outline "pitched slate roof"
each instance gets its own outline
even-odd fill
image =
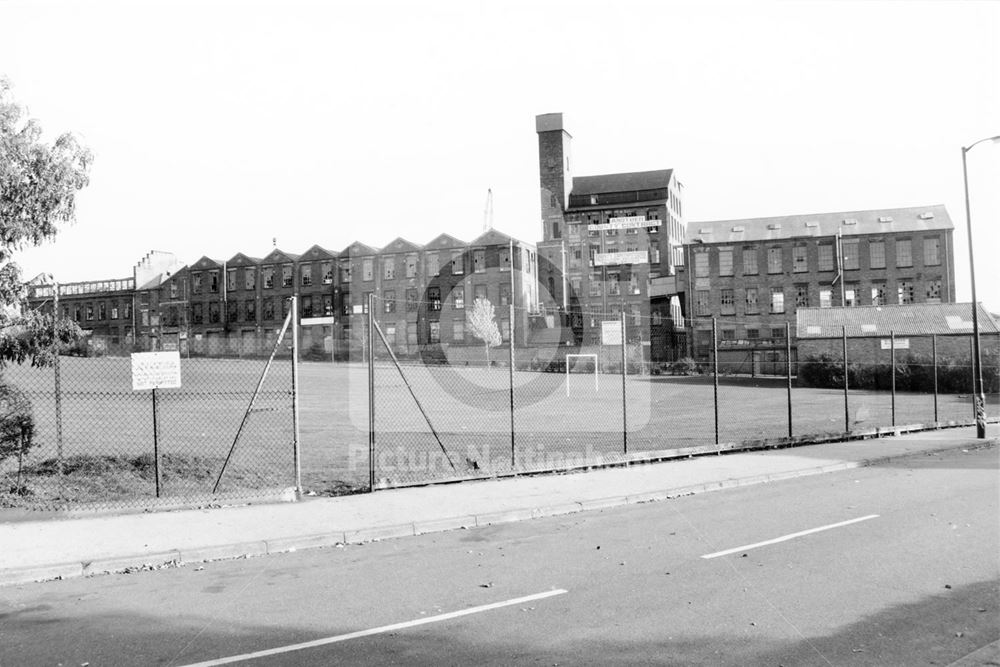
[[[971,303],[955,303],[933,304],[918,304],[824,308],[801,308],[797,310],[796,322],[797,337],[801,339],[817,339],[840,338],[845,326],[848,337],[887,336],[891,333],[898,335],[951,335],[972,333]],[[980,303],[978,309],[979,329],[981,334],[991,334],[1000,333],[1000,327]]]
[[[238,266],[253,265],[261,262],[261,258],[250,257],[242,253],[237,253],[227,261],[227,265]]]
[[[647,190],[667,188],[672,176],[672,169],[649,171],[574,177],[571,195],[582,195]]]
[[[206,256],[203,256],[192,265],[191,266],[192,269],[221,268],[223,261],[214,259]]]
[[[336,258],[338,254],[334,251],[329,250],[317,244],[310,247],[299,256],[301,260],[313,259],[321,257]]]
[[[398,237],[381,249],[380,253],[396,253],[418,251],[421,249],[418,245],[401,237]]]
[[[378,249],[360,242],[361,241],[355,241],[338,254],[342,256],[350,257],[355,256],[374,255],[378,253]]]
[[[841,229],[844,236],[953,229],[953,224],[943,205],[860,211],[820,213],[774,217],[700,222],[687,222],[687,242],[698,241],[705,243],[728,243],[761,240],[774,240],[800,237],[835,236]]]
[[[263,262],[270,262],[289,261],[293,262],[298,260],[300,256],[296,254],[285,252],[276,248],[261,260]]]
[[[467,246],[467,243],[448,234],[442,233],[427,243],[425,249],[444,248],[458,248]]]

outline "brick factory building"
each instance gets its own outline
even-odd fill
[[[589,347],[601,345],[601,321],[617,321],[625,312],[628,341],[642,345],[645,361],[676,357],[675,347],[667,342],[681,309],[678,294],[664,294],[662,311],[649,290],[655,279],[675,275],[683,259],[681,249],[685,235],[682,201],[682,187],[672,169],[575,177],[571,171],[571,136],[564,126],[562,114],[553,113],[536,116],[538,144],[542,238],[538,245],[540,260],[539,277],[542,302],[558,310],[561,328],[573,334],[565,343]]]
[[[685,272],[687,311],[692,318],[692,348],[695,359],[709,359],[712,349],[712,318],[717,318],[720,360],[732,372],[767,372],[768,365],[784,368],[786,324],[790,324],[794,336],[795,313],[800,309],[954,302],[955,296],[952,223],[943,205],[919,207],[690,223]]]

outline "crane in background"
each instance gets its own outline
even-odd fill
[[[493,227],[494,218],[493,209],[493,201],[492,188],[488,189],[488,190],[484,212],[483,225],[483,232],[490,231]]]

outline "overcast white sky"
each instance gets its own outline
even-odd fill
[[[25,277],[53,271],[61,281],[124,277],[149,249],[172,251],[187,263],[206,255],[223,260],[239,252],[263,257],[273,245],[296,254],[316,243],[338,251],[356,239],[378,247],[399,235],[422,244],[444,231],[469,241],[481,232],[487,188],[494,189],[495,227],[529,241],[540,238],[535,114],[562,111],[573,138],[575,175],[674,168],[685,187],[684,213],[692,221],[944,203],[955,224],[958,299],[970,299],[960,147],[1000,133],[1000,2],[584,2],[254,2],[0,2],[0,71],[51,138],[65,130],[77,132],[96,154],[91,185],[79,196],[78,221],[49,245],[19,254]],[[996,313],[1000,304],[1000,144],[986,143],[968,154],[979,296]]]

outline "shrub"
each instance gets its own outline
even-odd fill
[[[25,393],[16,387],[0,379],[0,462],[9,457],[17,457],[20,451],[26,452],[33,445],[34,425],[33,412],[31,402]]]
[[[670,368],[670,372],[675,375],[683,375],[687,376],[700,374],[700,368],[698,362],[690,357],[685,357],[674,362]]]

